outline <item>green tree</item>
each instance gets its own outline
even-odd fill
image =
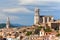
[[[44,29],[45,32],[49,32],[53,31],[49,28]]]
[[[44,27],[40,26],[36,28],[34,34],[39,34],[40,30]]]
[[[32,31],[27,31],[26,35],[28,36],[32,34]]]
[[[37,29],[41,30],[43,27],[41,26],[40,25]]]
[[[34,35],[35,34],[39,34],[40,29],[39,31],[39,29],[35,29]]]

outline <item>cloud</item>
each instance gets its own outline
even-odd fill
[[[16,20],[14,21],[21,19],[19,16],[11,15],[7,15],[4,13],[0,13],[0,20],[1,22],[6,21],[7,17],[9,17],[11,21],[13,21]]]
[[[38,0],[19,0],[19,4],[25,5],[28,4],[35,4],[40,1]]]
[[[21,19],[17,16],[12,16],[0,15],[0,20],[6,20],[7,17],[11,18],[9,19],[13,21],[16,20]]]
[[[24,7],[19,7],[21,8],[16,7],[18,8],[7,8],[2,10],[3,12],[14,13],[20,12],[25,13],[31,13],[32,11]]]
[[[52,7],[54,6],[51,7],[41,8],[41,11],[46,11],[44,12],[48,11],[53,12],[59,10],[60,10],[60,6],[58,6]]]
[[[0,13],[0,20],[5,20],[6,16],[5,14]]]
[[[17,20],[22,19],[20,17],[16,16],[9,16],[10,20],[16,21]]]
[[[60,2],[60,0],[19,0],[19,4],[22,5],[37,5],[46,4],[50,2]]]
[[[14,7],[18,6],[17,3],[18,5],[18,1],[16,0],[0,0],[0,7],[3,8]]]
[[[47,9],[44,9],[40,11],[45,11],[46,12],[51,11],[49,12],[56,11],[54,10],[50,9],[52,10]]]
[[[51,7],[51,9],[60,10],[60,6],[55,6],[57,7]]]
[[[39,1],[44,1],[55,2],[60,2],[60,0],[41,0]]]

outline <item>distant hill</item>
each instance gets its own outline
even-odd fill
[[[10,27],[20,27],[24,25],[16,24],[10,24]],[[0,28],[2,28],[6,27],[6,23],[1,23],[0,26]]]
[[[4,28],[6,25],[7,24],[4,23],[0,24],[0,28]]]

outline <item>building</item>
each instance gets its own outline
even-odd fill
[[[44,36],[45,34],[44,29],[43,31],[43,27],[40,31],[40,36]]]
[[[37,8],[35,8],[34,21],[34,25],[40,25],[46,27],[47,26],[54,29],[57,27],[59,27],[60,23],[60,20],[54,20],[54,17],[52,16],[43,16],[39,14],[40,10]]]
[[[39,22],[39,9],[37,7],[35,10],[34,20],[34,24],[37,25]]]

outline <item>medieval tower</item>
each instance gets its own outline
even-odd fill
[[[39,13],[39,9],[37,8],[35,8],[34,20],[34,25],[38,24],[40,20],[39,19],[39,15],[40,17]]]
[[[7,17],[6,28],[9,28],[10,26],[10,21],[9,17]]]

